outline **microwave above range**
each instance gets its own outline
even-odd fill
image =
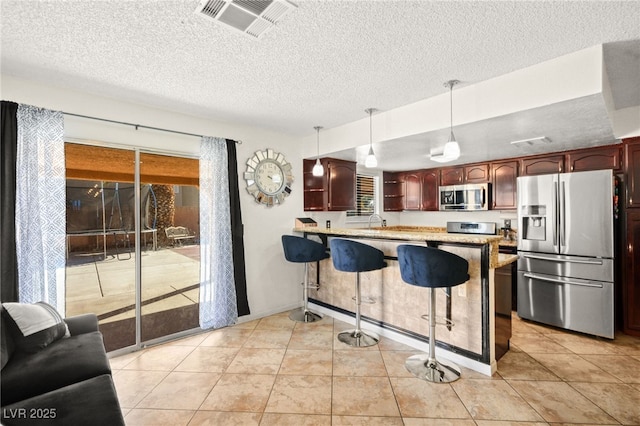
[[[440,205],[439,210],[444,211],[458,210],[469,211],[488,210],[490,203],[490,183],[483,183],[481,184],[469,184],[442,186],[439,187]]]

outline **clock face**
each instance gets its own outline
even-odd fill
[[[284,173],[279,164],[269,160],[265,160],[258,164],[255,170],[255,181],[259,189],[266,194],[272,195],[277,193],[284,183]]]
[[[291,185],[293,178],[291,171],[291,164],[286,161],[284,155],[271,149],[261,151],[257,151],[246,161],[247,167],[244,176],[247,186],[247,191],[255,198],[256,202],[270,206],[283,203],[285,197],[289,195],[291,191]]]

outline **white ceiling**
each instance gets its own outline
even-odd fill
[[[640,39],[640,1],[524,2],[452,1],[297,1],[297,7],[260,40],[245,36],[195,14],[199,0],[169,1],[56,1],[0,0],[1,24],[1,73],[216,120],[255,126],[301,138],[314,134],[313,126],[334,127],[365,118],[364,108],[373,107],[386,111],[446,92],[442,82],[455,78],[467,86],[601,43],[612,43],[607,66],[617,109],[640,104],[640,71],[640,43],[614,43]],[[575,128],[582,128],[591,142],[614,137],[600,99],[584,99],[579,102],[526,113],[525,120],[570,148],[575,145]],[[506,116],[490,122],[456,128],[457,139],[468,141],[465,163],[489,155],[491,138],[498,134],[516,138],[519,130],[509,130],[513,117]],[[377,148],[386,169],[409,168],[411,139]],[[446,139],[447,130],[431,136]],[[578,114],[583,121],[571,122]],[[355,156],[355,150],[342,155]]]

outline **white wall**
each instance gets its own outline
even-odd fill
[[[302,216],[303,206],[302,177],[302,158],[298,141],[288,136],[256,128],[217,121],[144,106],[73,91],[2,75],[0,82],[1,99],[55,110],[119,121],[210,136],[217,136],[243,141],[237,146],[241,205],[245,234],[245,247],[248,295],[252,318],[286,310],[300,304],[301,296],[302,269],[300,265],[287,263],[284,258],[280,238],[282,234],[290,234],[294,224],[294,217]],[[200,138],[184,136],[108,123],[66,116],[65,121],[65,137],[72,141],[95,141],[102,143],[135,146],[197,156]],[[292,165],[294,178],[293,191],[283,205],[270,208],[257,204],[246,191],[242,177],[245,167],[244,162],[258,149],[272,148],[283,153]]]

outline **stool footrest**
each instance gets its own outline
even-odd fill
[[[439,325],[444,325],[448,327],[452,327],[456,325],[455,324],[452,320],[442,317],[436,317],[436,324]],[[429,316],[430,315],[426,314],[421,316],[421,318],[428,321],[429,320]]]
[[[372,304],[376,304],[376,299],[372,297],[361,297],[360,299],[361,303]],[[356,301],[356,296],[352,297],[352,300]]]
[[[319,290],[320,286],[319,284],[315,284],[309,283],[311,284],[307,285],[307,289],[318,290]],[[303,282],[299,284],[304,287],[305,285],[305,283]]]

